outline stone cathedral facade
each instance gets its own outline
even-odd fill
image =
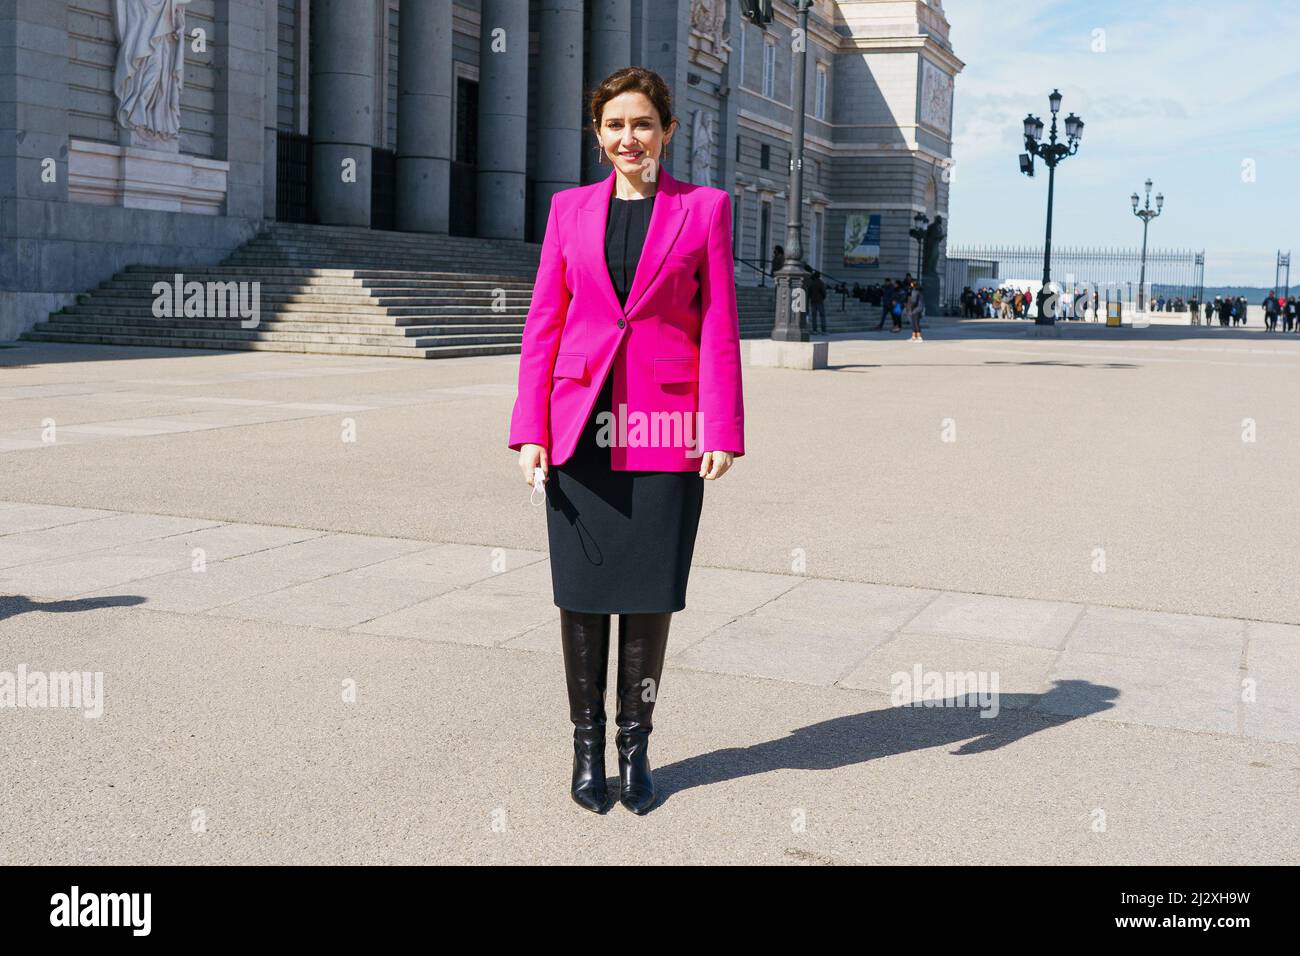
[[[603,176],[586,123],[584,93],[616,68],[637,63],[659,71],[671,85],[680,126],[665,158],[674,176],[732,192],[737,284],[759,284],[759,269],[785,239],[794,85],[796,4],[773,0],[774,20],[763,30],[742,18],[740,0],[6,0],[0,4],[0,341],[10,340],[128,265],[210,266],[277,221],[540,242],[552,193]],[[806,261],[833,278],[869,284],[916,269],[917,242],[908,235],[916,212],[947,218],[953,82],[963,65],[953,52],[941,0],[813,0],[807,42],[803,239]]]

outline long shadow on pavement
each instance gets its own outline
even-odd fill
[[[45,602],[33,600],[25,595],[0,595],[0,621],[26,613],[37,611],[49,613],[60,612],[79,612],[109,607],[126,606],[133,606],[145,603],[146,598],[135,595],[118,595],[79,599],[57,600]]]
[[[693,788],[782,769],[819,770],[836,769],[885,757],[962,742],[950,755],[978,754],[1012,744],[1030,735],[1111,708],[1120,691],[1116,688],[1080,680],[1063,680],[1045,694],[1000,694],[996,716],[983,717],[975,695],[928,702],[930,706],[889,707],[827,720],[791,731],[788,736],[747,747],[720,749],[653,769],[659,805],[674,795]]]

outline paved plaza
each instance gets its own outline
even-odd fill
[[[586,813],[569,798],[570,730],[542,507],[534,506],[506,441],[518,356],[437,360],[28,344],[0,352],[0,671],[102,673],[102,716],[51,706],[2,708],[0,863],[626,862],[630,835],[642,862],[935,863],[1294,863],[1300,860],[1300,492],[1300,336],[1169,325],[1124,330],[1070,323],[1057,338],[1030,337],[1025,322],[936,320],[921,344],[887,333],[830,337],[830,368],[817,372],[745,367],[746,451],[724,479],[708,483],[685,612],[675,614],[650,753],[662,802],[648,815]],[[992,697],[952,690],[952,675],[991,680]],[[938,675],[938,706],[901,706]]]

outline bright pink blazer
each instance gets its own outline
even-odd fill
[[[731,203],[727,191],[678,181],[662,166],[644,245],[625,306],[621,307],[609,275],[604,249],[609,203],[616,172],[598,183],[559,191],[552,198],[531,304],[526,318],[508,446],[517,451],[525,442],[546,446],[550,464],[560,465],[571,457],[608,373],[613,375],[612,410],[621,417],[610,430],[611,470],[698,471],[704,451],[728,451],[743,456],[743,407],[739,329],[732,254]]]

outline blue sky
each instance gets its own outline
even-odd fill
[[[950,243],[1042,243],[1048,178],[1040,161],[1033,180],[1018,173],[1017,155],[1023,151],[1022,120],[1028,111],[1051,123],[1047,96],[1055,86],[1063,95],[1060,119],[1073,111],[1086,122],[1080,152],[1057,167],[1052,244],[1140,247],[1142,227],[1128,200],[1148,176],[1165,196],[1164,213],[1151,224],[1151,247],[1206,249],[1206,284],[1271,285],[1276,250],[1300,249],[1300,0],[949,0],[944,4],[955,52],[967,64],[954,83],[954,165],[950,204]],[[1243,181],[1243,162],[1253,160],[1254,181]],[[1300,284],[1300,258],[1292,272],[1292,286]]]

